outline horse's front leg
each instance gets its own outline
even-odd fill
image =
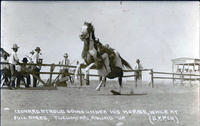
[[[103,77],[99,84],[96,88],[96,91],[100,91],[100,89],[103,83],[105,77]]]
[[[89,74],[89,70],[93,65],[94,67],[95,63],[92,63],[86,67],[84,71],[84,75],[85,73],[84,78],[85,79],[87,79],[87,75]]]

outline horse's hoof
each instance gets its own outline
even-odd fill
[[[96,91],[100,91],[100,88],[96,88]]]

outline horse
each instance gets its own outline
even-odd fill
[[[92,24],[87,22],[85,22],[82,28],[82,32],[80,36],[80,38],[83,42],[84,44],[82,52],[82,55],[81,55],[87,67],[85,69],[85,78],[86,78],[90,68],[94,68],[97,69],[99,75],[102,79],[101,78],[100,82],[96,88],[97,91],[100,91],[100,89],[103,83],[105,83],[106,78],[113,79],[118,77],[119,87],[119,94],[121,91],[122,85],[123,69],[121,68],[126,68],[132,70],[132,68],[129,63],[120,56],[119,52],[116,51],[116,50],[109,47],[104,46],[99,40],[100,39],[96,39],[94,32],[94,28]],[[77,76],[78,71],[81,65],[82,64],[78,65],[76,69],[75,76]]]

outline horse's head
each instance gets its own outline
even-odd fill
[[[82,26],[80,38],[82,41],[85,41],[85,39],[88,39],[90,35],[90,34],[94,34],[94,28],[92,24],[87,22],[84,22],[83,26]]]
[[[97,44],[94,32],[94,28],[92,24],[87,22],[84,22],[83,26],[82,26],[80,38],[83,42],[84,44],[82,52],[82,57],[86,62],[87,63],[93,62],[94,59],[92,58],[97,56],[96,55],[94,52],[94,56],[92,55],[91,57],[91,50],[93,50],[92,52],[94,51],[95,52],[94,50],[97,50],[97,46],[96,46]]]

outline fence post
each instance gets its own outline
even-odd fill
[[[133,80],[133,88],[134,88],[134,82],[136,80],[136,76],[135,73],[133,75],[134,80]],[[134,71],[133,71],[134,72]]]
[[[172,74],[173,82],[173,86],[174,88],[175,77],[174,73]]]
[[[183,81],[184,75],[183,77],[183,72],[181,72],[181,83],[183,86]]]
[[[151,78],[152,88],[154,88],[154,84],[153,73],[153,69],[151,69]]]
[[[80,80],[80,86],[82,86],[82,70],[80,66],[79,70]]]
[[[192,80],[191,75],[191,70],[190,73],[190,80],[189,81],[191,87],[191,78]]]
[[[50,69],[50,76],[49,81],[49,85],[51,85],[52,77],[52,73],[54,68],[52,67],[54,67],[53,64],[51,64]]]

